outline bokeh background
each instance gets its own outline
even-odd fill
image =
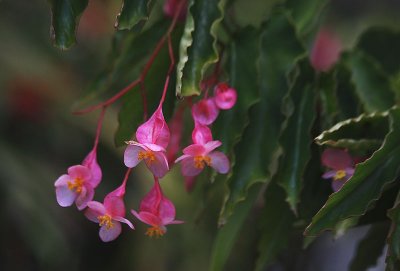
[[[0,270],[175,270],[207,270],[214,236],[217,230],[217,219],[222,200],[223,184],[201,183],[190,195],[185,191],[182,179],[175,168],[162,182],[164,192],[177,206],[177,219],[186,220],[184,225],[169,226],[167,235],[156,240],[144,236],[145,227],[128,214],[136,227],[136,232],[124,227],[122,235],[114,242],[102,243],[98,236],[98,225],[92,223],[73,207],[64,209],[56,204],[53,182],[72,165],[79,164],[92,147],[99,111],[82,116],[76,116],[71,113],[73,104],[81,97],[92,80],[105,65],[114,30],[115,17],[120,8],[120,1],[91,0],[82,18],[77,35],[78,44],[68,51],[60,51],[52,46],[50,38],[50,9],[47,2],[38,0],[22,1],[2,0],[0,4],[0,216]],[[395,0],[390,1],[334,0],[326,9],[321,25],[327,24],[334,27],[340,36],[345,47],[350,47],[359,33],[370,24],[398,25],[399,21],[400,2]],[[113,135],[117,126],[118,105],[107,111],[99,148],[98,159],[104,174],[102,183],[96,192],[96,200],[101,201],[106,193],[119,186],[125,172],[122,157],[123,149],[114,147]],[[250,216],[242,231],[226,270],[252,270],[257,248],[244,251],[241,247],[249,247],[257,238],[254,224]],[[317,255],[326,248],[328,256],[344,250],[330,248],[335,241],[325,235],[316,248],[312,247],[301,255],[293,256],[287,270],[342,270],[331,262],[314,269]],[[126,201],[127,209],[137,209],[140,200],[151,187],[151,178],[140,166],[129,179]],[[346,254],[336,261],[346,265]],[[238,8],[247,4],[246,0],[238,0]],[[242,18],[244,24],[251,23],[251,13],[249,18]],[[270,270],[286,270],[281,266],[275,266]]]

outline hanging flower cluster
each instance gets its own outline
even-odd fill
[[[102,108],[98,123],[94,147],[81,164],[69,167],[67,173],[58,178],[55,183],[57,201],[61,207],[69,207],[75,202],[79,211],[83,210],[86,217],[99,225],[99,236],[102,241],[107,242],[114,240],[119,236],[122,230],[121,222],[134,229],[133,225],[126,217],[126,211],[124,201],[127,181],[132,170],[143,161],[152,174],[154,181],[153,187],[142,200],[138,211],[131,210],[132,215],[140,221],[150,226],[145,235],[159,237],[165,234],[167,230],[166,226],[170,224],[179,224],[184,222],[175,219],[175,206],[164,194],[160,185],[160,181],[169,171],[173,163],[180,163],[182,175],[187,178],[186,187],[191,188],[194,182],[193,178],[208,166],[223,174],[228,173],[230,166],[227,156],[221,152],[216,150],[222,143],[218,140],[213,140],[210,126],[216,119],[220,110],[227,110],[233,107],[237,98],[236,90],[232,88],[226,83],[217,84],[219,65],[212,77],[207,83],[204,97],[194,104],[189,103],[194,121],[194,129],[192,133],[192,144],[183,149],[183,155],[175,159],[181,147],[183,128],[183,117],[185,106],[179,106],[168,127],[162,109],[168,87],[171,72],[174,65],[173,51],[171,47],[170,32],[180,16],[184,16],[182,9],[186,1],[181,1],[167,1],[171,5],[180,5],[181,11],[172,12],[174,17],[171,28],[164,38],[163,37],[156,48],[160,48],[167,40],[171,63],[166,79],[159,105],[151,117],[137,128],[134,139],[126,141],[127,147],[124,153],[124,164],[128,168],[122,183],[118,188],[106,195],[103,202],[94,201],[95,190],[102,180],[102,172],[97,160],[97,149],[104,115],[107,107],[120,98],[138,84],[144,84],[144,79],[148,70],[160,50],[156,49],[146,65],[139,79],[133,82],[107,101],[79,112],[81,114],[91,112],[96,109]],[[147,117],[147,108],[146,99],[143,99],[144,117]],[[212,97],[207,97],[209,87],[214,87],[214,93]],[[168,16],[172,15],[167,12]]]

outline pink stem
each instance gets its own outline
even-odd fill
[[[105,113],[107,108],[108,107],[104,106],[103,107],[98,120],[95,139],[93,150],[96,150],[98,145],[101,132],[103,122]]]

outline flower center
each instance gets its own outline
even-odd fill
[[[148,150],[150,151],[140,151],[138,154],[138,159],[141,160],[146,160],[146,162],[150,164],[154,162],[156,160],[155,155],[153,152],[154,151]]]
[[[101,226],[105,225],[107,229],[110,229],[114,227],[114,223],[113,223],[111,218],[110,216],[106,214],[106,215],[99,216],[97,217],[99,221],[99,225]]]
[[[148,228],[145,234],[146,235],[150,237],[154,237],[153,236],[158,238],[164,235],[165,233],[165,231],[158,226],[153,226],[149,228]]]
[[[343,179],[346,175],[346,171],[344,170],[340,170],[336,171],[336,173],[333,177],[334,180],[338,180]]]
[[[209,167],[211,164],[211,158],[208,156],[195,156],[194,159],[194,166],[199,169],[203,169],[206,163]]]
[[[73,190],[75,190],[76,193],[80,193],[82,192],[82,188],[84,181],[83,179],[78,177],[79,178],[76,178],[72,181],[68,181],[67,183],[68,189]]]

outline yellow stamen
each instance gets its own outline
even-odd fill
[[[158,238],[164,235],[165,233],[165,231],[159,227],[158,226],[154,226],[149,228],[148,228],[145,234],[146,235],[150,237],[151,237],[155,236],[154,237]]]
[[[208,156],[195,156],[194,159],[194,166],[199,169],[203,169],[206,163],[209,167],[211,164],[211,158]]]
[[[99,225],[101,226],[105,225],[107,229],[110,229],[114,227],[114,223],[113,223],[111,218],[110,216],[106,214],[106,215],[99,216],[97,217],[99,221]]]
[[[76,193],[80,193],[82,192],[82,188],[84,181],[82,178],[76,178],[72,181],[68,181],[67,183],[68,189],[73,190],[75,190]]]
[[[339,180],[343,179],[346,175],[346,171],[344,170],[339,170],[335,172],[337,173],[333,176],[333,180]]]
[[[156,160],[155,155],[153,152],[154,151],[148,150],[150,151],[140,151],[138,154],[138,159],[140,160],[144,160],[142,159],[146,160],[146,162],[150,164],[154,162]]]

